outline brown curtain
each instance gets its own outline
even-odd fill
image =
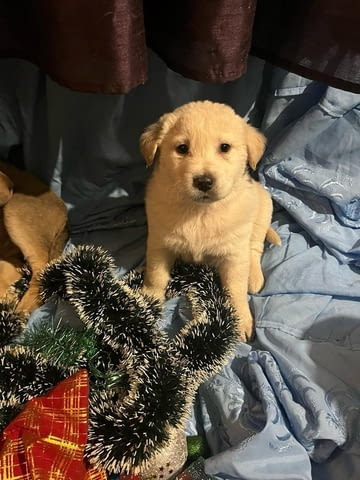
[[[142,0],[0,0],[0,53],[4,56],[13,56],[27,59],[37,64],[58,82],[74,90],[109,93],[118,92],[124,93],[146,80],[146,58]]]
[[[192,79],[204,82],[224,82],[236,79],[245,72],[251,41],[252,30],[256,4],[256,0],[184,0],[180,1],[162,0],[144,0],[144,7],[147,43],[167,64],[170,68]]]
[[[255,0],[9,0],[0,0],[0,56],[13,56],[27,59],[37,64],[56,81],[74,90],[109,93],[125,93],[147,80],[147,62],[146,47],[150,46],[174,70],[185,76],[204,82],[225,82],[239,77],[244,73],[251,44],[253,53],[287,69],[341,88],[360,92],[360,0],[258,0],[257,9]]]
[[[0,0],[0,55],[25,58],[37,64],[58,82],[72,89],[83,91],[111,93],[126,93],[132,88],[145,82],[147,77],[146,43],[164,59],[169,67],[196,80],[222,82],[237,78],[245,71],[255,10],[255,0],[184,0],[180,1],[158,0]]]
[[[255,23],[253,32],[252,53],[279,66],[308,78],[314,79],[332,86],[360,94],[360,0],[258,0]]]

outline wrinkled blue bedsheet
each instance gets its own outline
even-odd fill
[[[282,123],[277,130],[273,129],[268,150],[260,171],[260,179],[268,188],[279,207],[274,215],[274,227],[282,237],[282,247],[269,247],[262,258],[267,283],[260,294],[250,299],[256,320],[257,342],[251,346],[240,346],[236,356],[223,371],[200,387],[197,416],[215,455],[206,461],[207,472],[226,478],[287,480],[298,479],[334,480],[341,479],[354,480],[360,477],[360,198],[360,96],[329,88],[315,92],[308,98],[312,105],[295,119],[282,119],[276,104],[288,96],[294,77],[285,79],[273,106],[277,121]],[[293,107],[298,98],[292,97]]]
[[[340,478],[355,480],[360,473],[360,375],[359,371],[360,351],[360,323],[359,319],[360,275],[347,265],[341,265],[338,260],[314,242],[309,235],[285,212],[276,213],[274,225],[282,239],[282,247],[270,247],[265,253],[263,264],[267,280],[265,289],[251,300],[257,324],[257,342],[252,346],[240,345],[236,356],[222,372],[201,386],[197,416],[215,455],[206,462],[207,472],[227,478],[256,479],[300,479],[333,480]]]
[[[127,96],[95,96],[70,92],[47,79],[40,81],[34,68],[25,67],[26,87],[17,90],[16,103],[22,105],[23,140],[27,167],[48,182],[68,203],[72,231],[69,246],[84,243],[101,244],[114,255],[121,274],[143,261],[146,230],[146,221],[142,205],[145,170],[137,150],[137,137],[145,125],[179,104],[198,98],[207,98],[228,102],[263,130],[270,140],[259,178],[270,191],[277,204],[273,226],[281,236],[282,247],[268,246],[263,257],[266,285],[260,294],[249,298],[256,321],[257,340],[251,345],[239,344],[236,354],[220,372],[201,386],[192,417],[187,426],[187,434],[201,434],[206,438],[213,454],[205,462],[207,472],[224,479],[272,480],[359,480],[360,474],[360,96],[326,87],[277,69],[266,73],[271,83],[260,89],[263,65],[253,59],[245,78],[222,86],[206,86],[184,79],[165,68],[155,57],[150,57],[150,81]],[[10,106],[6,115],[0,113],[0,153],[19,140],[18,119],[11,119]],[[69,323],[78,321],[65,306],[47,304],[32,314],[32,322],[53,317]],[[170,329],[188,319],[186,300],[176,299],[168,302],[164,323]],[[0,94],[2,112],[15,100]]]

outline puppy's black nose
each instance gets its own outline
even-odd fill
[[[201,175],[193,178],[193,183],[194,187],[203,192],[206,192],[210,190],[213,186],[215,182],[215,180],[213,176],[209,175]]]

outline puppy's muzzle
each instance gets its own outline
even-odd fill
[[[201,175],[193,178],[193,186],[197,189],[202,192],[206,192],[210,191],[213,187],[215,183],[215,178],[211,175]]]

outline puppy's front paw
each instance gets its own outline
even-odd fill
[[[253,340],[255,335],[254,322],[252,317],[250,316],[251,317],[246,319],[242,318],[239,323],[239,336],[241,341],[245,342],[249,342]]]
[[[248,292],[252,294],[256,294],[257,293],[263,288],[264,284],[264,277],[261,271],[262,270],[258,270],[250,273],[249,277],[248,288]]]
[[[154,298],[162,302],[165,300],[165,291],[161,289],[153,287],[148,287],[150,286],[143,285],[141,292],[145,295],[149,297]]]
[[[235,308],[236,316],[238,317],[237,328],[238,333],[240,341],[248,342],[254,339],[255,331],[254,325],[254,321],[248,305],[247,300],[246,303],[238,302],[232,302]]]

